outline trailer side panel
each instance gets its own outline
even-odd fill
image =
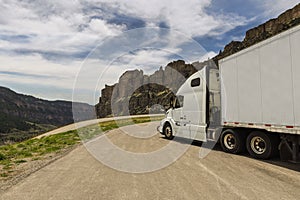
[[[238,91],[239,99],[238,97],[239,115],[239,121],[245,122],[260,123],[262,120],[262,101],[260,73],[260,65],[259,50],[257,49],[246,54],[242,54],[239,58],[236,58],[237,69],[238,73]]]
[[[262,93],[262,105],[263,119],[262,123],[266,124],[287,125],[294,125],[293,90],[293,86],[291,68],[291,57],[290,52],[289,37],[285,36],[264,45],[260,46],[260,65],[261,71]]]
[[[232,102],[237,102],[238,96],[238,90],[236,82],[237,82],[237,68],[236,61],[234,58],[223,64],[223,70],[221,67],[221,97],[222,119],[223,122],[227,120],[228,121],[234,121],[234,120],[239,118],[238,113],[238,104]]]
[[[300,127],[300,31],[296,31],[291,34],[290,39],[292,62],[293,82],[294,101],[295,115],[295,125]]]
[[[224,59],[219,62],[220,66],[222,84],[222,122],[250,124],[288,128],[286,127],[300,127],[300,58],[299,54],[300,50],[300,26],[296,27],[271,38]]]

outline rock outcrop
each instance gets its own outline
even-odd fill
[[[99,102],[96,106],[97,116],[101,118],[113,115],[116,116],[134,114],[142,114],[152,112],[158,112],[169,107],[169,101],[171,97],[175,95],[180,85],[192,74],[198,70],[192,64],[187,64],[181,60],[180,60],[169,63],[164,69],[161,67],[151,75],[145,75],[142,70],[126,71],[119,79],[118,83],[111,86],[106,85],[104,89],[102,89]],[[158,108],[160,104],[165,108]]]
[[[260,25],[247,31],[244,40],[240,42],[241,41],[233,41],[227,45],[225,47],[223,51],[219,53],[220,54],[213,58],[213,59],[217,65],[218,64],[218,60],[233,54],[243,49],[251,46],[266,39],[271,37],[284,31],[300,24],[300,3],[293,8],[286,11],[280,15],[276,19],[272,19],[263,24]]]

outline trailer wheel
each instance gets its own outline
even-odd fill
[[[245,149],[245,138],[244,134],[237,134],[239,133],[235,130],[231,129],[228,129],[223,132],[222,132],[220,140],[221,146],[223,150],[224,151],[230,153],[237,154],[243,152]]]
[[[247,138],[246,145],[247,143],[247,149],[250,155],[255,158],[262,159],[267,159],[272,157],[278,154],[278,150],[279,140],[278,136],[264,133],[265,132],[259,131],[253,131],[255,132],[251,132]]]
[[[172,128],[170,124],[168,123],[166,123],[164,127],[163,132],[165,136],[167,139],[172,140],[174,138]]]

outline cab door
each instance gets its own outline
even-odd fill
[[[173,105],[173,119],[175,123],[175,136],[184,137],[186,138],[189,137],[189,129],[188,125],[189,121],[188,122],[187,117],[184,111],[184,100],[186,98],[182,95],[177,95]]]
[[[188,137],[190,139],[202,141],[206,141],[206,126],[207,126],[205,118],[206,116],[206,88],[205,90],[206,85],[204,80],[201,75],[194,77],[192,77],[189,81],[189,90],[187,90],[184,96],[184,104],[182,114],[183,112],[184,119],[186,122],[186,126],[185,130],[187,130],[188,136],[186,133],[184,137]]]

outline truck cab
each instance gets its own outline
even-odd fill
[[[173,106],[166,112],[166,118],[162,120],[158,129],[161,134],[165,135],[168,139],[172,139],[174,136],[201,141],[208,141],[208,134],[213,127],[220,127],[220,112],[221,108],[220,93],[220,86],[219,73],[218,69],[206,66],[190,76],[178,90],[176,94],[176,98],[171,100],[170,104]]]

